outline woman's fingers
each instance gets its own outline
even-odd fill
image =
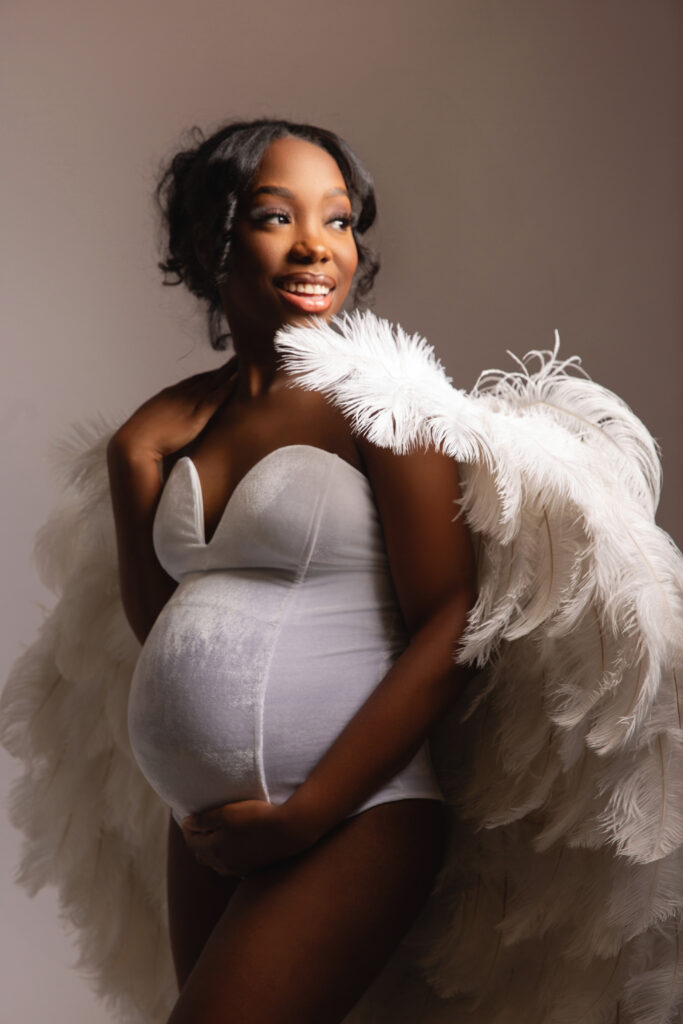
[[[198,861],[223,876],[237,875],[244,877],[245,873],[250,869],[250,865],[245,861],[243,856],[241,861],[229,847],[223,832],[218,830],[201,832],[184,830],[185,838],[188,846]]]
[[[182,826],[184,832],[189,832],[194,834],[215,831],[226,825],[220,808],[216,809],[205,811],[195,815],[191,815],[183,819]]]

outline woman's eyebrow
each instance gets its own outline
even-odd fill
[[[265,185],[256,189],[252,194],[252,199],[261,194],[270,194],[292,199],[296,198],[295,194],[290,190],[284,187],[272,185]],[[342,195],[349,198],[347,190],[341,187],[336,187],[329,190],[325,194],[325,198],[338,195]]]

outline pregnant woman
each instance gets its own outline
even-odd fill
[[[0,742],[25,764],[12,796],[11,818],[27,837],[19,877],[30,892],[57,883],[62,912],[78,932],[81,962],[130,1024],[507,1024],[620,1021],[625,1024],[664,1024],[683,1013],[680,922],[683,918],[683,557],[655,520],[662,471],[653,437],[622,400],[554,351],[530,353],[512,373],[487,370],[469,395],[453,386],[428,343],[366,312],[338,315],[346,296],[367,294],[378,265],[363,239],[376,214],[371,178],[345,143],[327,131],[277,120],[230,125],[175,156],[158,185],[169,237],[162,268],[208,304],[210,338],[218,350],[229,332],[235,353],[222,367],[163,389],[117,428],[84,425],[66,445],[70,493],[37,537],[43,580],[62,594],[33,645],[18,659],[0,702]]]
[[[446,846],[444,798],[431,765],[428,736],[461,687],[466,671],[452,660],[474,599],[474,561],[468,528],[453,512],[460,495],[456,462],[428,445],[400,455],[354,434],[348,419],[318,390],[304,389],[283,367],[274,343],[277,330],[337,315],[354,284],[361,295],[370,288],[378,264],[361,239],[376,215],[371,178],[345,143],[330,132],[282,121],[231,125],[174,158],[158,189],[170,232],[166,269],[209,303],[212,340],[221,347],[220,318],[225,316],[236,355],[224,366],[169,387],[142,405],[113,435],[107,449],[123,608],[142,647],[129,695],[129,732],[134,755],[147,779],[172,810],[168,841],[168,894],[171,941],[180,994],[171,1024],[329,1024],[343,1019],[388,959],[429,895]]]

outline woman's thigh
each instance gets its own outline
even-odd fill
[[[180,989],[185,984],[215,926],[220,919],[230,898],[241,880],[237,877],[224,877],[201,865],[187,846],[182,831],[171,817],[169,827],[167,857],[167,890],[170,940],[176,976]]]
[[[209,939],[173,1011],[169,1024],[316,1024],[331,1024],[342,1020],[377,975],[418,914],[430,892],[444,855],[447,825],[443,807],[437,800],[411,799],[378,805],[343,821],[313,847],[297,857],[252,874],[240,882]]]

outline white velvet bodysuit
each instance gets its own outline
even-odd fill
[[[201,487],[195,466],[189,457],[179,459],[168,476],[156,514],[152,539],[161,565],[180,583],[146,638],[134,673],[129,704],[129,730],[133,752],[148,781],[180,820],[185,814],[232,801],[254,798],[283,803],[306,777],[408,643],[389,570],[381,528],[370,484],[364,474],[336,455],[311,445],[280,446],[257,462],[236,487],[209,544],[205,543]],[[354,814],[379,803],[411,797],[443,799],[425,742],[408,765],[355,809]]]

